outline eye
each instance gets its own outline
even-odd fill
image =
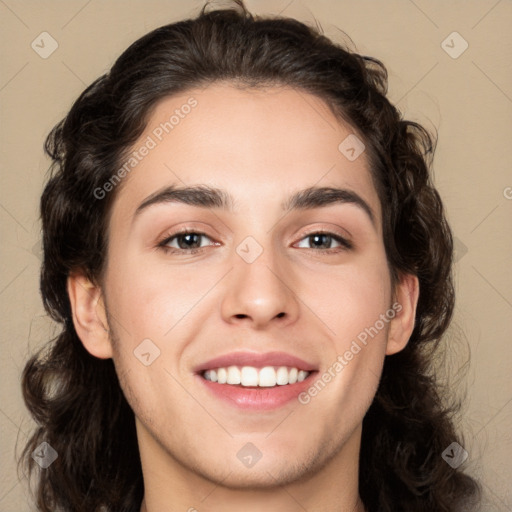
[[[167,236],[157,246],[166,252],[194,254],[201,251],[206,247],[210,245],[220,245],[215,242],[202,245],[201,242],[207,240],[211,241],[213,240],[204,233],[200,232],[183,230]],[[310,234],[303,238],[299,244],[310,243],[313,245],[312,250],[330,253],[335,253],[353,248],[353,245],[343,237],[334,233],[319,231]],[[333,242],[337,243],[338,247],[332,247]],[[301,248],[309,248],[302,245],[297,245]]]
[[[157,245],[163,249],[163,250],[171,252],[188,252],[189,254],[193,254],[203,249],[205,245],[201,245],[201,241],[205,239],[212,240],[204,233],[192,231],[182,231],[167,237]],[[214,244],[206,244],[206,246],[212,245]]]
[[[313,243],[313,250],[324,250],[324,252],[337,252],[353,248],[352,244],[347,240],[339,235],[329,232],[325,232],[321,231],[319,232],[312,233],[301,239],[306,241],[306,245],[308,243]],[[331,247],[333,241],[339,244],[340,247],[336,248]],[[299,243],[303,243],[302,241]]]

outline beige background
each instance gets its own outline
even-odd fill
[[[510,269],[512,249],[512,65],[512,4],[511,0],[453,1],[397,0],[384,2],[327,0],[247,0],[248,7],[256,13],[280,13],[312,23],[317,18],[327,35],[340,39],[339,27],[351,37],[360,53],[377,57],[387,65],[390,77],[389,96],[409,118],[438,129],[439,140],[435,163],[435,181],[444,200],[457,242],[456,278],[458,297],[455,324],[451,330],[454,352],[448,359],[452,374],[469,355],[469,349],[455,339],[464,333],[470,346],[471,364],[463,385],[467,388],[468,401],[462,417],[468,470],[482,480],[487,497],[482,510],[501,512],[512,511],[512,427],[511,337],[512,313],[512,279]],[[38,204],[48,163],[41,150],[45,136],[87,84],[106,71],[128,44],[155,27],[195,14],[203,1],[70,1],[0,0],[1,73],[0,78],[0,147],[2,164],[0,206],[2,272],[0,278],[1,321],[0,448],[0,512],[23,512],[34,509],[28,503],[26,484],[17,480],[15,458],[33,425],[23,405],[19,383],[21,370],[29,353],[50,337],[52,327],[46,319],[38,293],[38,274],[40,262]],[[44,60],[30,46],[43,30],[49,32],[59,45],[53,54]],[[452,58],[441,44],[455,30],[470,46],[457,58]],[[452,36],[446,40],[452,52],[462,49],[463,40]]]

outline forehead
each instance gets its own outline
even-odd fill
[[[113,210],[120,210],[123,217],[129,216],[146,197],[166,185],[186,186],[194,184],[206,184],[227,190],[234,199],[235,211],[274,200],[279,205],[295,190],[309,186],[341,187],[356,191],[374,206],[375,213],[379,216],[378,198],[371,178],[365,153],[352,161],[340,149],[340,144],[355,133],[352,127],[336,118],[325,103],[316,96],[288,87],[270,87],[262,89],[239,89],[232,85],[216,83],[202,89],[195,89],[161,100],[153,109],[144,133],[132,147],[125,162],[131,161],[134,166],[126,165],[127,172]]]

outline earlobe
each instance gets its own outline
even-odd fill
[[[67,286],[72,312],[74,326],[79,338],[86,349],[91,355],[103,359],[112,358],[112,349],[108,329],[108,325],[101,287],[93,283],[86,277],[83,274],[75,273],[68,276]]]
[[[403,274],[395,289],[395,302],[392,307],[395,311],[395,318],[391,319],[386,351],[386,355],[391,355],[401,351],[405,348],[414,329],[417,304],[419,296],[419,282],[417,276],[410,274]]]

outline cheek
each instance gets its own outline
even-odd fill
[[[310,405],[315,413],[311,415],[327,416],[325,429],[336,429],[338,425],[343,424],[349,432],[361,421],[373,400],[378,387],[383,364],[391,315],[390,284],[386,265],[377,266],[357,269],[352,268],[346,275],[330,279],[330,293],[325,295],[322,301],[324,309],[322,318],[329,329],[330,336],[325,348],[324,366],[312,385],[302,397],[301,403]],[[336,404],[334,408],[327,411],[325,403]]]
[[[389,273],[385,260],[380,259],[364,265],[358,264],[348,266],[339,272],[332,272],[320,279],[322,286],[311,287],[311,296],[315,298],[316,303],[333,335],[339,350],[343,348],[347,341],[356,337],[361,331],[374,325],[379,319],[391,306],[391,285]]]
[[[185,267],[177,265],[148,265],[147,258],[140,257],[119,259],[119,264],[111,267],[108,281],[109,297],[112,310],[127,332],[136,337],[154,337],[161,340],[173,327],[190,313],[201,298],[218,280],[212,271],[196,266],[189,265]]]
[[[324,286],[311,289],[319,291],[322,287],[322,293],[316,293],[317,299],[315,308],[320,311],[318,315],[328,327],[330,344],[325,348],[329,355],[326,359],[326,370],[328,374],[325,379],[333,382],[331,389],[336,395],[341,396],[356,409],[369,405],[377,388],[385,353],[390,320],[393,316],[391,296],[391,283],[388,268],[384,258],[379,258],[365,264],[359,264],[348,267],[341,273],[331,273],[328,280],[323,278]]]

